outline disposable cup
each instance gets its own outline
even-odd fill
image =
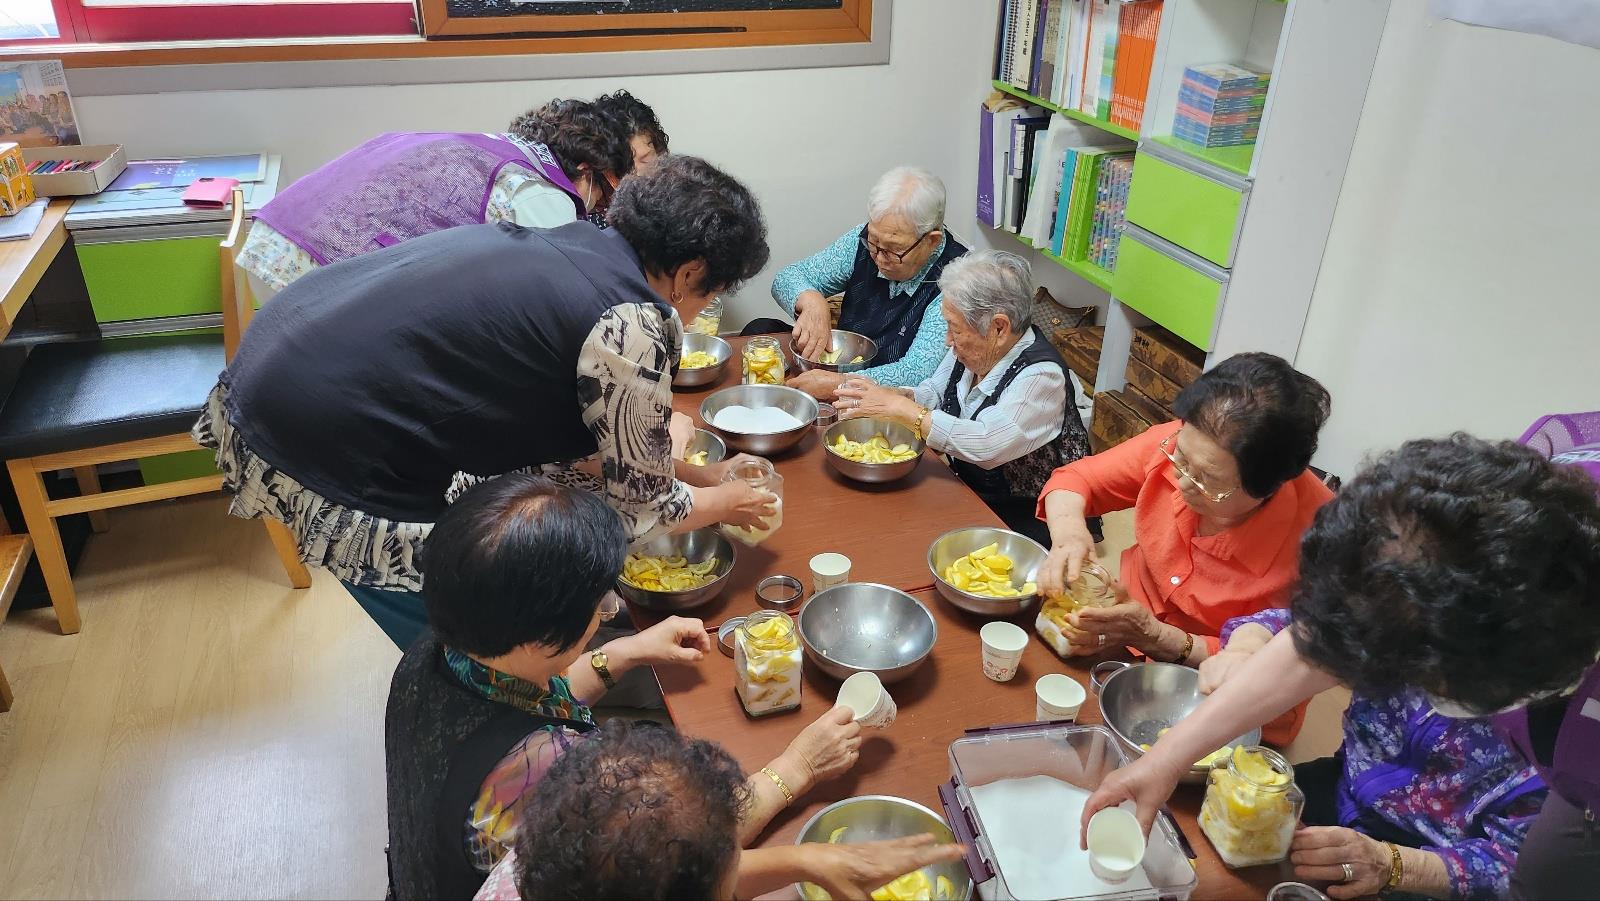
[[[861,672],[848,677],[841,685],[837,698],[838,705],[849,708],[855,714],[855,720],[865,727],[885,728],[894,722],[897,714],[897,706],[876,674],[869,672]]]
[[[1028,640],[1027,632],[1013,623],[996,621],[986,624],[979,630],[982,644],[982,668],[985,675],[993,681],[1006,682],[1015,677]]]
[[[1119,883],[1127,880],[1141,864],[1146,848],[1146,840],[1138,820],[1132,812],[1120,807],[1109,807],[1098,812],[1088,821],[1087,840],[1091,871],[1106,883]]]
[[[1086,697],[1085,689],[1074,679],[1064,674],[1048,674],[1036,681],[1036,721],[1074,720]]]
[[[829,552],[816,555],[810,559],[809,565],[813,581],[813,594],[826,589],[849,581],[851,566],[851,560],[843,554]]]

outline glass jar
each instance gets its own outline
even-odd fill
[[[721,525],[722,532],[730,538],[741,542],[748,546],[758,545],[781,526],[783,519],[783,479],[770,462],[758,457],[741,461],[730,468],[723,478],[723,483],[742,479],[757,488],[765,490],[776,496],[772,504],[775,511],[758,526],[736,526],[725,523]]]
[[[743,384],[783,385],[785,381],[785,357],[779,342],[775,337],[761,336],[750,339],[742,350]]]
[[[715,336],[720,333],[720,324],[724,307],[723,301],[720,295],[712,298],[706,307],[685,328],[686,332]]]
[[[1060,656],[1067,657],[1070,651],[1069,637],[1079,631],[1070,624],[1069,618],[1072,613],[1087,607],[1108,607],[1116,602],[1110,574],[1096,562],[1088,562],[1080,570],[1079,578],[1069,585],[1066,594],[1048,596],[1044,600],[1035,621],[1035,630]]]
[[[1288,855],[1296,825],[1304,805],[1304,796],[1295,783],[1293,767],[1277,752],[1264,747],[1236,747],[1232,754],[1213,765],[1199,819],[1200,827],[1229,868],[1238,868],[1279,862]]]
[[[770,610],[760,610],[748,615],[735,635],[735,668],[736,690],[745,712],[751,716],[763,716],[799,708],[801,702],[802,652],[796,625],[788,614]]]

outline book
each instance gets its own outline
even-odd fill
[[[987,103],[980,103],[979,154],[976,183],[976,212],[978,220],[986,224],[992,224],[995,216],[995,183],[993,176],[995,148],[993,130],[994,112]]]
[[[1120,4],[1107,0],[1090,0],[1091,12],[1084,54],[1082,98],[1077,111],[1100,118],[1101,94],[1106,65],[1105,52],[1107,41],[1113,39],[1119,13]]]
[[[1082,91],[1084,76],[1084,49],[1087,45],[1089,26],[1094,0],[1074,0],[1073,17],[1070,37],[1067,49],[1069,54],[1067,66],[1068,72],[1068,81],[1064,98],[1060,105],[1069,109],[1078,109],[1082,101]]]
[[[1010,182],[1003,228],[1018,234],[1026,211],[1028,195],[1028,178],[1032,170],[1032,160],[1035,134],[1049,125],[1047,116],[1029,116],[1016,118],[1012,124],[1012,135],[1009,178]]]
[[[15,143],[24,148],[81,144],[80,134],[62,63],[57,59],[23,62],[0,62],[0,143]]]
[[[979,173],[979,198],[983,197],[986,190],[990,201],[988,219],[979,213],[979,220],[991,227],[999,228],[1004,220],[1006,189],[1008,185],[1011,125],[1014,120],[1030,112],[1043,114],[1037,107],[1027,107],[1014,97],[997,91],[992,93],[983,106],[986,116],[981,116],[981,124],[986,121],[989,129],[980,139],[980,152],[987,143],[990,155],[987,166],[980,162]]]
[[[1067,231],[1067,223],[1070,207],[1070,194],[1075,177],[1078,156],[1076,148],[1067,148],[1063,155],[1061,181],[1058,195],[1055,220],[1050,238],[1051,251],[1058,257],[1062,254]]]
[[[1044,133],[1037,137],[1033,158],[1035,173],[1029,192],[1030,199],[1019,234],[1041,248],[1051,243],[1052,227],[1056,219],[1062,185],[1062,162],[1078,128],[1076,123],[1064,116],[1054,116]]]
[[[1051,97],[1056,78],[1057,63],[1061,48],[1060,37],[1064,0],[1044,0],[1045,8],[1042,14],[1043,26],[1039,43],[1041,49],[1035,67],[1036,73],[1030,93],[1047,98]]]
[[[1120,24],[1125,6],[1120,4],[1108,4],[1105,8],[1106,24],[1104,32],[1104,43],[1101,50],[1102,55],[1100,83],[1094,115],[1100,119],[1109,121],[1115,74],[1116,54],[1120,33]]]
[[[1012,86],[1020,90],[1028,90],[1031,71],[1034,41],[1040,0],[1017,0],[1020,11],[1016,25],[1016,35],[1014,44],[1012,76],[1009,82]]]

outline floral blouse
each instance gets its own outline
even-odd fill
[[[1371,831],[1364,826],[1381,822],[1413,836],[1415,846],[1438,855],[1443,860],[1455,898],[1506,898],[1520,845],[1543,805],[1547,790],[1541,778],[1495,732],[1487,719],[1450,719],[1435,712],[1420,692],[1408,692],[1388,699],[1354,695],[1344,717],[1343,771],[1338,784],[1336,801],[1341,824],[1357,831]],[[1224,643],[1241,624],[1254,623],[1276,633],[1290,624],[1289,610],[1271,609],[1229,621],[1221,632]]]

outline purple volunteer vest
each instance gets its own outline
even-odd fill
[[[260,210],[256,217],[300,247],[322,266],[426,234],[462,225],[485,223],[489,196],[502,167],[518,164],[572,197],[578,219],[585,216],[584,202],[547,147],[510,136],[469,133],[389,133],[370,140],[294,182]]]
[[[1515,749],[1536,766],[1541,776],[1550,787],[1570,802],[1589,811],[1592,816],[1600,812],[1600,663],[1591,667],[1583,681],[1568,703],[1567,710],[1557,735],[1554,752],[1548,767],[1539,761],[1532,744],[1526,707],[1495,716],[1492,722]]]

